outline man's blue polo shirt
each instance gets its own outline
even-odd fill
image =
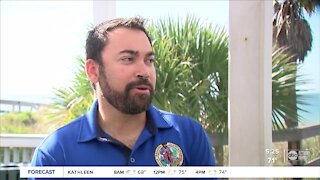
[[[36,150],[31,164],[35,166],[109,166],[165,166],[169,164],[173,165],[192,166],[214,166],[215,162],[211,144],[205,132],[200,124],[189,118],[160,110],[151,105],[147,111],[147,123],[132,150],[103,132],[98,126],[96,116],[99,102],[95,101],[89,111],[85,114],[49,135]]]

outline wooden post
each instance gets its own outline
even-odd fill
[[[19,149],[18,147],[14,147],[13,150],[13,162],[16,163],[20,162],[20,158]]]
[[[21,103],[22,102],[18,101],[18,112],[21,112]]]
[[[25,163],[29,163],[31,159],[30,156],[30,148],[25,148],[24,146],[22,154],[22,162]]]
[[[4,150],[4,159],[3,159],[5,164],[9,163],[10,161],[10,148],[9,147],[5,147]]]
[[[229,81],[229,166],[262,166],[271,164],[268,160],[268,155],[264,152],[272,147],[272,124],[271,120],[272,98],[272,20],[272,1],[255,1],[250,0],[246,1],[229,1],[229,22],[230,42]]]

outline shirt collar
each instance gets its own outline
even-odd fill
[[[99,101],[95,100],[92,105],[88,112],[82,117],[80,125],[80,129],[78,138],[78,142],[84,142],[92,140],[98,138],[97,132],[98,132],[100,128],[98,127],[97,120],[98,102]],[[167,128],[171,128],[172,126],[172,122],[170,118],[172,116],[166,116],[168,115],[155,107],[156,106],[151,105],[147,111],[148,120],[147,125],[147,127],[153,135],[154,134],[159,130],[157,129]]]

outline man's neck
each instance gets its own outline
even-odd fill
[[[98,111],[97,115],[98,123],[101,129],[112,137],[116,139],[124,144],[131,149],[132,149],[142,131],[145,126],[147,117],[146,116],[146,112],[143,112],[135,115],[125,114],[121,112],[115,108],[103,99],[99,101]]]

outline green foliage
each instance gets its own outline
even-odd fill
[[[52,106],[55,110],[51,115],[52,121],[58,121],[61,125],[66,123],[80,116],[87,111],[91,104],[93,100],[93,93],[91,89],[90,82],[86,76],[84,69],[85,69],[85,59],[78,57],[77,60],[77,67],[75,71],[75,75],[74,79],[69,87],[55,89],[55,95],[54,102]]]
[[[50,131],[48,124],[46,124],[44,112],[48,110],[46,109],[47,110],[42,110],[30,112],[10,112],[0,115],[0,133],[15,133],[19,134],[36,133],[46,133]]]
[[[160,108],[169,111],[193,117],[198,120],[208,131],[212,131],[222,132],[226,131],[227,113],[227,103],[228,65],[228,40],[225,31],[217,26],[207,25],[201,24],[200,20],[196,18],[188,16],[185,21],[175,20],[169,18],[153,24],[149,27],[149,31],[153,40],[153,47],[157,59],[156,63],[157,71],[157,83],[155,97],[153,103]]]
[[[285,53],[287,49],[283,48],[279,48],[275,47],[273,48],[272,61],[272,113],[273,129],[276,130],[280,129],[287,128],[287,125],[291,122],[284,122],[285,119],[296,120],[295,116],[297,111],[292,107],[297,103],[299,105],[306,105],[305,101],[299,94],[302,90],[296,88],[296,85],[303,84],[307,83],[307,80],[303,79],[303,76],[298,76],[297,73],[298,65],[294,62],[292,62],[292,56]],[[302,116],[298,116],[298,121],[302,120]],[[295,99],[293,95],[297,96],[297,100]],[[299,108],[299,110],[304,111],[303,109]]]
[[[10,113],[6,113],[0,116],[1,118],[1,120],[11,121],[15,121],[26,125],[31,124],[35,122],[31,115],[31,112],[22,112],[18,113],[12,112],[8,112]]]

